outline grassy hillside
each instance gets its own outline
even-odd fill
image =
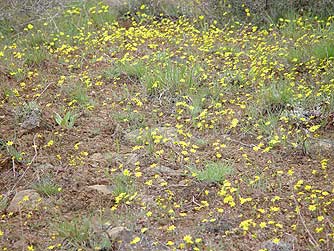
[[[245,19],[217,19],[206,12],[208,5],[176,5],[121,4],[117,2],[94,3],[90,1],[50,6],[37,19],[18,16],[16,22],[0,21],[0,250],[285,250],[334,250],[333,172],[334,126],[334,16],[322,17],[308,14],[277,17],[276,21],[258,22],[256,10],[250,6],[240,6]]]

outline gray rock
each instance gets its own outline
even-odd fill
[[[158,173],[156,172],[169,176],[182,176],[183,174],[184,173],[180,170],[175,170],[165,166],[158,166],[156,167],[151,169],[153,172]]]
[[[36,164],[38,165],[34,166],[34,169],[42,171],[50,170],[54,168],[54,166],[52,164],[48,163],[42,163],[40,164]]]
[[[15,195],[7,209],[7,212],[13,212],[15,213],[20,211],[21,210],[25,211],[26,210],[32,210],[36,209],[39,204],[41,200],[40,196],[36,191],[32,189],[27,189],[29,190],[24,190],[19,192]]]
[[[116,241],[121,240],[127,242],[131,241],[132,239],[133,234],[130,230],[125,227],[113,227],[115,228],[108,229],[106,232],[111,241]]]
[[[326,153],[333,154],[334,146],[334,141],[330,139],[324,139],[318,138],[316,139],[310,139],[310,140],[306,142],[306,151],[311,154],[312,153]]]
[[[90,156],[90,161],[93,167],[98,167],[98,166],[107,164],[107,159],[105,155],[101,153],[95,153]]]
[[[288,243],[281,241],[277,243],[275,243],[271,241],[265,241],[267,242],[263,243],[261,248],[270,251],[292,251],[292,246]]]
[[[134,165],[139,159],[139,158],[138,154],[133,153],[129,153],[121,154],[123,153],[118,153],[112,152],[114,153],[106,153],[105,156],[106,159],[110,164],[115,165],[123,164],[125,166],[134,166]]]
[[[87,187],[90,189],[95,190],[100,192],[105,195],[113,194],[111,193],[113,192],[111,187],[106,185],[92,185]]]

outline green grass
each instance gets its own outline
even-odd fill
[[[129,176],[127,176],[123,174],[118,174],[114,176],[111,176],[110,178],[112,186],[113,194],[116,197],[122,194],[130,195],[134,193],[135,191],[135,187],[133,181],[133,179]]]
[[[136,129],[145,127],[147,123],[144,115],[138,112],[136,112],[129,110],[125,110],[127,111],[121,111],[112,113],[112,117],[118,122],[123,124],[127,124],[128,125],[130,130],[134,130]]]
[[[89,244],[91,236],[92,236],[91,224],[89,219],[85,217],[77,217],[70,220],[66,220],[54,225],[53,227],[56,232],[60,238],[64,239],[67,246],[71,247],[69,248],[74,248],[74,247],[78,248],[86,246]]]
[[[7,207],[9,202],[7,197],[3,195],[0,195],[0,212],[4,211]]]
[[[56,195],[61,192],[61,187],[57,184],[52,181],[52,179],[48,178],[42,178],[42,179],[33,185],[32,188],[36,190],[39,194],[49,197]]]
[[[322,41],[320,43],[313,48],[312,54],[317,58],[322,60],[327,59],[333,60],[334,58],[334,44],[333,39],[330,39]]]
[[[196,65],[192,67],[182,64],[178,64],[174,62],[168,60],[154,66],[143,75],[141,82],[145,88],[146,92],[149,96],[157,96],[162,95],[169,96],[178,95],[182,95],[188,94],[199,85],[198,80],[199,70],[199,66]]]
[[[196,177],[199,181],[209,183],[221,183],[226,179],[228,175],[232,174],[233,170],[232,166],[228,163],[224,162],[208,162],[204,167],[203,169],[199,169],[193,166],[190,166],[189,169],[191,171],[192,175]]]
[[[290,86],[286,83],[282,81],[277,82],[269,83],[269,86],[265,86],[259,91],[257,99],[257,105],[261,110],[261,114],[279,114],[293,104],[294,101],[293,96],[293,92]]]
[[[85,85],[78,83],[80,84],[73,84],[75,85],[68,90],[71,101],[74,105],[77,104],[81,107],[84,108],[88,107],[94,104],[94,102],[92,98],[88,95],[88,87],[84,86]]]

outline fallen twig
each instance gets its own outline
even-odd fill
[[[306,231],[310,238],[310,243],[311,241],[312,245],[314,245],[317,250],[321,251],[321,250],[318,243],[317,242],[313,236],[308,228],[300,211],[301,210],[296,210],[302,223],[302,224],[304,227]],[[293,198],[296,205],[296,207],[298,207],[298,203],[295,197],[295,195],[293,195]]]

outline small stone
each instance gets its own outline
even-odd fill
[[[113,194],[111,193],[113,192],[110,186],[102,185],[91,185],[93,186],[88,186],[89,189],[92,189],[100,192],[104,194],[105,195]]]
[[[271,240],[267,240],[269,241],[265,241],[261,246],[262,249],[265,249],[269,251],[292,251],[293,249],[293,245],[292,247],[291,243],[280,240],[278,243],[275,243]]]
[[[107,160],[105,155],[101,153],[95,153],[90,156],[90,160],[93,167],[96,167],[102,164],[102,165],[107,163]]]
[[[327,153],[331,154],[333,152],[334,148],[334,141],[330,139],[324,139],[318,138],[316,139],[311,139],[308,143],[307,141],[306,149],[308,153]]]
[[[110,240],[115,241],[121,240],[126,242],[130,241],[133,234],[132,234],[130,230],[125,227],[115,227],[106,231]]]
[[[29,210],[36,209],[36,208],[41,200],[40,196],[36,191],[32,189],[27,189],[29,190],[23,190],[19,192],[15,195],[7,209],[7,212],[13,212],[15,213],[20,211],[21,210]]]
[[[180,176],[182,175],[182,171],[178,170],[175,170],[165,166],[158,166],[152,169],[155,172],[159,172],[159,173],[171,176]]]
[[[134,153],[124,153],[126,154],[111,152],[113,153],[107,153],[106,152],[105,157],[110,164],[115,165],[123,164],[125,166],[134,166],[137,161],[139,161],[139,155]]]
[[[15,242],[12,247],[14,250],[20,250],[18,249],[24,250],[27,243],[23,240],[19,240]]]
[[[38,170],[45,170],[43,171],[47,170],[50,170],[54,168],[54,166],[52,164],[48,163],[43,163],[36,165],[34,168]]]

